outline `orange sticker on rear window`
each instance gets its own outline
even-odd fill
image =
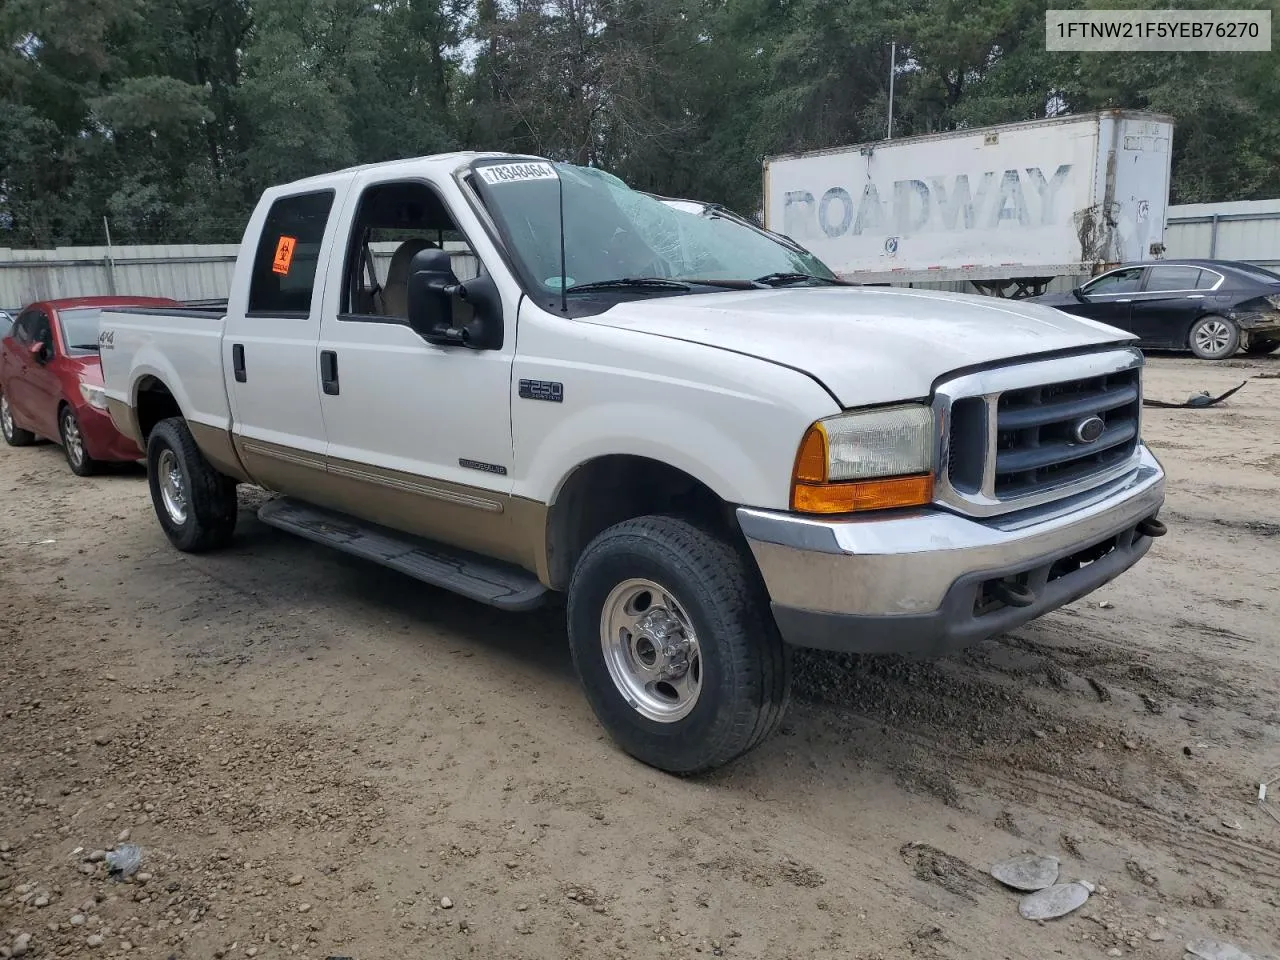
[[[295,247],[297,242],[296,238],[288,236],[281,236],[278,241],[273,262],[273,272],[280,275],[287,275],[290,270]]]

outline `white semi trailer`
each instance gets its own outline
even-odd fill
[[[986,292],[1017,296],[1038,294],[1053,277],[1088,275],[1109,264],[1161,257],[1169,188],[1173,125],[1171,117],[1129,110],[1109,110],[765,158],[764,167],[764,226],[802,243],[844,279],[866,283],[969,281]]]

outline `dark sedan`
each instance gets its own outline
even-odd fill
[[[1230,357],[1242,348],[1251,355],[1271,354],[1280,344],[1280,274],[1247,263],[1218,260],[1165,260],[1142,264],[1128,264],[1104,273],[1068,294],[1043,295],[1030,300],[1125,330],[1137,335],[1142,347],[1189,350],[1200,358],[1214,360]]]

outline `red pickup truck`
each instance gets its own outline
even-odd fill
[[[0,342],[0,429],[7,443],[16,447],[30,444],[42,437],[61,443],[71,470],[81,477],[95,473],[103,462],[139,461],[143,455],[136,444],[118,431],[107,414],[98,349],[98,318],[103,307],[176,306],[172,299],[139,297],[96,297],[36,302],[22,310]]]

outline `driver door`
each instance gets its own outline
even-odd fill
[[[1133,302],[1141,286],[1145,267],[1135,267],[1116,270],[1102,276],[1083,287],[1082,292],[1084,300],[1079,307],[1069,311],[1129,332],[1133,332],[1132,316],[1133,312]]]
[[[500,350],[430,344],[408,325],[407,284],[413,253],[435,246],[449,248],[455,272],[461,280],[484,268],[437,189],[423,181],[380,180],[368,173],[353,186],[360,194],[339,234],[347,243],[343,281],[326,287],[319,344],[319,383],[327,440],[327,468],[331,481],[331,504],[345,512],[450,545],[520,562],[522,557],[510,533],[512,476],[511,390],[516,302],[503,303],[508,327]],[[454,323],[468,307],[454,299]]]
[[[12,414],[17,425],[46,438],[57,437],[56,416],[57,399],[53,395],[56,382],[46,367],[54,357],[52,332],[48,316],[43,310],[27,310],[20,315],[12,330],[13,350],[5,349],[4,384]],[[42,357],[39,361],[31,352],[32,344],[41,344],[45,347]]]

